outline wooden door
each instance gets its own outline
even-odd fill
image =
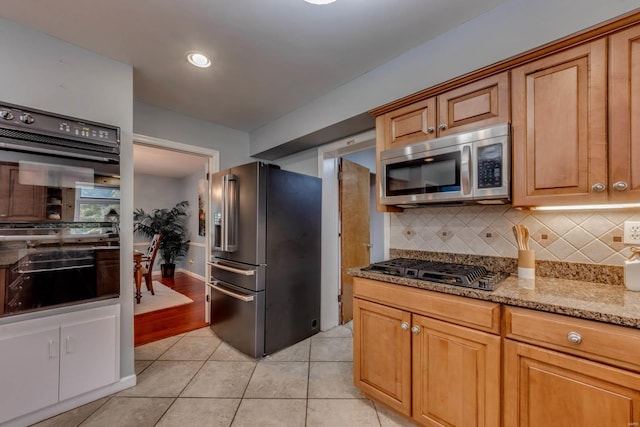
[[[436,137],[436,99],[433,97],[409,105],[390,112],[384,115],[385,141],[385,149],[389,149],[434,138]]]
[[[500,425],[500,354],[501,340],[499,336],[413,314],[412,320],[413,418],[425,426],[476,426],[491,427]]]
[[[638,202],[640,198],[640,24],[636,26],[610,36],[609,113],[609,197],[612,202]]]
[[[600,39],[526,64],[512,70],[513,128],[513,206],[578,204],[607,202],[606,81],[606,39]]]
[[[340,159],[339,174],[340,215],[341,269],[341,323],[345,323],[353,319],[353,277],[346,272],[349,268],[368,265],[370,261],[370,172],[367,168],[344,159]]]
[[[505,339],[504,348],[504,427],[568,427],[635,426],[640,422],[640,375],[594,362]]]
[[[354,339],[354,384],[371,397],[408,416],[411,416],[411,334],[409,330],[411,314],[405,311],[374,303],[356,298],[354,302],[354,321],[353,325]]]
[[[488,77],[442,94],[438,96],[438,137],[510,122],[510,112],[509,72],[503,72],[496,75]]]

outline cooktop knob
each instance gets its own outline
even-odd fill
[[[0,117],[7,120],[12,120],[14,117],[11,111],[5,110],[0,110]]]
[[[34,119],[32,115],[28,113],[23,113],[20,117],[20,121],[21,121],[26,124],[32,124],[34,121]]]

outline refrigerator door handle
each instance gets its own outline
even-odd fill
[[[247,276],[251,276],[255,275],[255,270],[245,270],[239,269],[224,265],[211,262],[213,263],[209,263],[209,265],[215,268],[238,274]]]
[[[234,292],[218,285],[219,281],[215,280],[214,279],[213,283],[206,285],[213,289],[226,295],[239,300],[246,302],[250,302],[254,301],[254,296],[250,295],[246,295]]]
[[[229,252],[233,252],[237,250],[238,196],[238,177],[232,174],[228,174],[223,176],[222,211],[222,226],[221,241],[222,251]]]

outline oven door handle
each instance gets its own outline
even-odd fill
[[[212,267],[230,272],[238,274],[247,276],[251,276],[255,275],[255,270],[247,270],[239,269],[224,265],[216,263],[209,263]]]
[[[0,147],[23,151],[27,151],[35,153],[57,155],[63,154],[64,156],[96,161],[104,163],[113,163],[118,162],[116,159],[117,155],[114,155],[114,159],[107,156],[92,155],[83,153],[79,153],[69,150],[61,150],[29,146],[29,145],[0,142]]]
[[[91,264],[89,265],[78,265],[62,267],[58,267],[38,269],[24,270],[20,269],[16,270],[17,273],[22,274],[46,272],[62,271],[66,270],[79,269],[91,268],[95,265]]]
[[[246,302],[250,302],[254,301],[254,296],[250,295],[246,295],[234,292],[218,285],[219,281],[213,281],[213,283],[206,285],[213,289],[233,298]]]
[[[472,165],[471,156],[471,148],[468,144],[462,147],[461,172],[461,178],[462,194],[466,195],[470,194],[471,190],[470,177],[471,179],[471,169]]]

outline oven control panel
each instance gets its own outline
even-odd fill
[[[82,120],[75,118],[6,103],[0,102],[0,129],[23,131],[40,134],[45,136],[58,137],[86,142],[107,147],[119,147],[120,137],[120,131],[118,127]]]

